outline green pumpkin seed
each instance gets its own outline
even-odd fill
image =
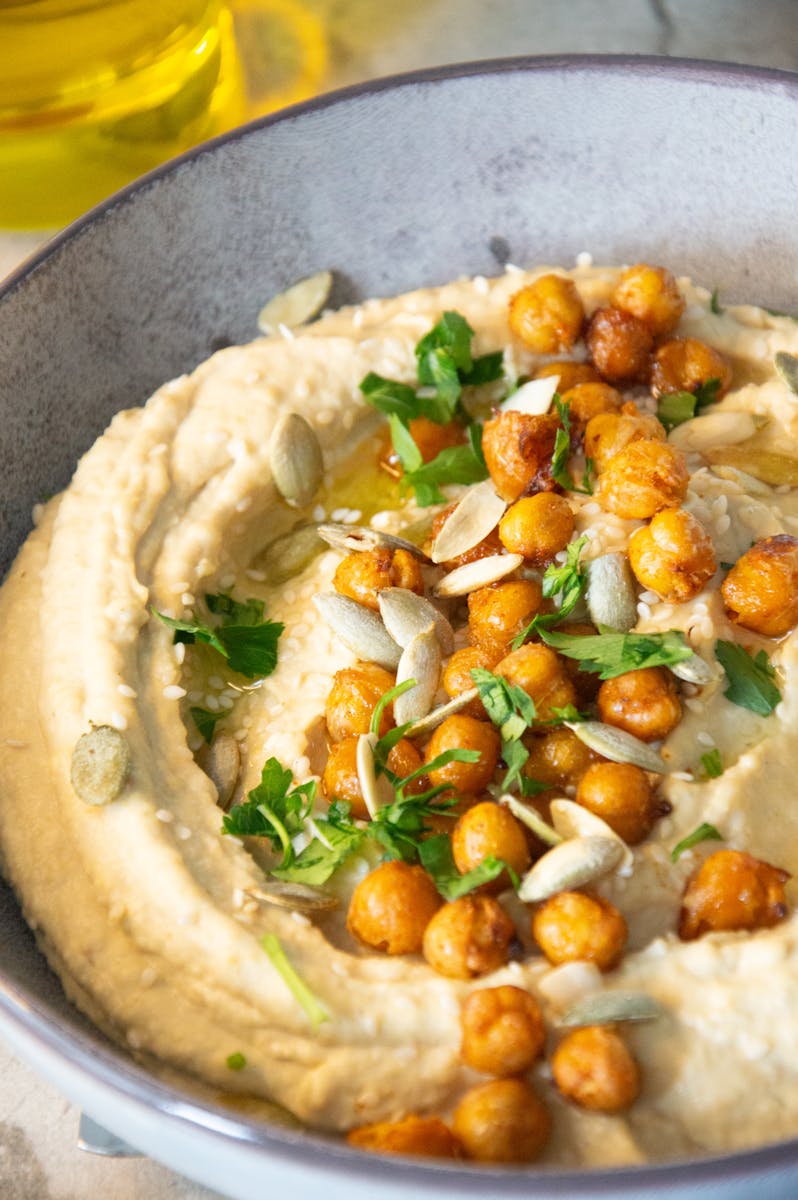
[[[120,731],[110,725],[100,725],[92,728],[78,739],[72,754],[70,778],[74,790],[81,800],[91,805],[100,806],[113,802],[121,793],[127,781],[131,766],[131,756],[127,741]]]

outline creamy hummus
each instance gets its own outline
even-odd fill
[[[798,1133],[798,913],[772,929],[680,942],[675,932],[684,881],[715,845],[701,844],[672,863],[671,848],[704,821],[716,825],[727,842],[798,875],[798,808],[792,802],[798,729],[798,642],[769,643],[784,699],[772,715],[761,718],[729,703],[718,684],[688,696],[686,716],[662,750],[673,770],[662,787],[673,808],[635,852],[633,865],[598,884],[630,923],[630,947],[619,968],[603,976],[588,966],[553,967],[532,950],[494,975],[464,984],[436,974],[418,957],[387,958],[355,950],[337,925],[250,900],[264,872],[242,840],[223,835],[215,787],[195,760],[202,743],[187,714],[191,704],[232,710],[226,726],[238,740],[244,765],[235,798],[257,785],[264,760],[274,755],[301,782],[318,769],[313,748],[331,676],[355,658],[318,618],[311,596],[328,590],[340,555],[327,549],[292,577],[275,584],[268,546],[302,520],[357,520],[396,530],[419,517],[412,505],[396,513],[375,466],[381,420],[363,402],[358,384],[370,370],[401,381],[415,378],[414,345],[446,309],[458,311],[474,326],[477,354],[503,347],[508,377],[526,372],[538,361],[509,340],[506,315],[509,296],[536,274],[510,272],[498,280],[470,280],[333,313],[306,328],[222,351],[190,375],[164,385],[142,409],[120,413],[80,463],[69,489],[46,506],[0,593],[0,837],[4,871],[68,996],[106,1032],[149,1061],[158,1060],[224,1090],[274,1100],[314,1127],[336,1131],[414,1111],[446,1113],[463,1090],[480,1078],[459,1060],[459,1001],[469,989],[508,981],[535,991],[550,1022],[575,998],[603,988],[646,992],[662,1004],[663,1016],[627,1030],[645,1079],[642,1097],[624,1116],[594,1116],[562,1102],[544,1077],[539,1082],[554,1115],[554,1132],[543,1163],[606,1165],[690,1156],[760,1144]],[[735,386],[716,411],[750,413],[769,422],[757,435],[766,450],[798,446],[796,398],[771,369],[774,352],[798,348],[796,324],[748,307],[711,312],[709,292],[680,280],[688,304],[678,330],[727,352],[735,364]],[[151,609],[184,619],[205,592],[261,597],[268,617],[285,623],[276,670],[257,686],[233,685],[220,664],[178,645]],[[693,454],[687,506],[706,523],[719,561],[734,561],[757,537],[798,531],[798,489],[761,485],[750,495],[743,476],[722,476]],[[300,513],[281,502],[270,477],[268,446],[276,418],[287,409],[301,411],[320,436],[326,477],[315,499]],[[94,808],[77,797],[69,781],[72,749],[92,724],[116,727],[126,738],[134,764],[125,790],[112,804]],[[715,584],[684,605],[640,602],[638,630],[681,628],[699,652],[732,633]],[[637,524],[607,514],[588,496],[576,498],[577,531],[592,530],[591,552],[621,548]],[[266,932],[276,933],[290,962],[330,1015],[315,1029],[260,945]],[[617,272],[583,267],[572,274],[588,311],[606,302]],[[727,769],[715,780],[693,774],[709,746],[719,748]],[[330,885],[346,893],[368,864],[355,858]],[[509,898],[523,937],[529,921]],[[228,1056],[243,1055],[246,1067],[232,1072]]]

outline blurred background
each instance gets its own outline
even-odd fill
[[[400,0],[31,0],[0,0],[0,280],[62,227],[116,189],[170,157],[236,124],[335,88],[419,67],[520,54],[621,53],[704,58],[798,71],[797,0]],[[206,1200],[211,1194],[144,1158],[100,1158],[77,1149],[79,1113],[0,1045],[0,1198],[7,1200]]]

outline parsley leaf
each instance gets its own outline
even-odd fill
[[[330,1019],[330,1014],[314,994],[289,961],[277,936],[272,933],[266,933],[261,939],[261,945],[292,994],[299,1004],[315,1029],[323,1022]]]
[[[560,425],[556,432],[551,468],[551,473],[554,480],[566,490],[573,490],[573,481],[567,468],[570,452],[570,405],[562,401],[558,393],[554,393],[553,402],[560,420]]]
[[[609,679],[630,671],[653,666],[671,666],[694,656],[681,631],[672,630],[662,633],[620,633],[608,632],[585,636],[560,633],[537,627],[541,639],[567,657],[578,660],[583,670],[598,673],[601,680]]]
[[[722,836],[714,826],[708,823],[703,823],[678,843],[671,852],[671,861],[676,862],[683,853],[698,844],[706,840],[723,840]]]
[[[732,703],[763,716],[768,716],[781,701],[781,693],[774,682],[775,672],[764,650],[760,650],[753,658],[741,645],[719,639],[715,644],[715,653],[726,674],[729,684],[724,694]]]
[[[349,804],[334,801],[326,819],[317,816],[313,822],[318,832],[316,837],[298,854],[288,866],[274,869],[270,873],[277,878],[285,881],[300,882],[310,886],[320,886],[327,882],[336,870],[359,848],[366,837],[366,831],[347,819]]]
[[[449,484],[470,484],[479,482],[487,478],[488,474],[481,448],[482,425],[473,422],[468,428],[468,443],[458,446],[445,448],[430,462],[411,467],[406,464],[417,460],[401,438],[402,449],[398,446],[394,435],[394,446],[405,470],[401,485],[414,488],[417,503],[422,507],[447,501],[439,487]],[[399,421],[392,418],[392,435]],[[415,447],[419,461],[421,456]],[[409,438],[409,431],[404,431]]]
[[[680,390],[662,395],[658,402],[657,417],[668,432],[682,423],[700,414],[703,409],[717,402],[721,384],[719,378],[713,378],[697,385],[693,391]]]
[[[720,305],[719,298],[719,289],[716,287],[713,291],[710,300],[710,311],[717,315],[722,315],[726,310]]]
[[[419,415],[423,415],[420,411],[420,405],[414,388],[409,385],[387,379],[373,372],[369,372],[360,383],[359,387],[367,401],[387,415],[392,413],[406,421],[410,420]]]
[[[239,1052],[234,1052],[227,1057],[226,1062],[228,1069],[235,1071],[243,1070],[247,1064],[247,1060],[243,1053]]]
[[[293,777],[291,771],[283,768],[277,759],[271,757],[262,768],[261,782],[249,792],[246,801],[233,807],[223,818],[223,832],[237,836],[260,836],[268,838],[275,850],[283,849],[280,868],[287,868],[295,859],[291,838],[302,831],[305,819],[311,810],[316,795],[316,782],[311,780],[292,789]]]
[[[502,742],[502,756],[508,769],[501,787],[505,792],[517,781],[522,784],[522,769],[528,757],[528,751],[520,740],[522,736],[535,721],[537,716],[534,700],[521,688],[483,668],[473,668],[471,675],[487,713],[500,731]]]
[[[190,644],[198,642],[211,646],[226,658],[231,669],[249,678],[262,678],[272,673],[277,663],[277,643],[285,627],[282,622],[263,621],[264,602],[255,599],[239,602],[226,593],[205,595],[206,605],[211,613],[221,617],[221,623],[214,628],[201,621],[188,622],[171,618],[156,610],[152,610],[161,621],[174,631],[174,642]]]
[[[715,748],[702,755],[700,760],[705,774],[707,778],[717,778],[721,776],[724,770],[719,750]]]
[[[545,599],[561,595],[560,605],[556,612],[548,614],[537,614],[522,632],[513,639],[512,648],[517,649],[534,633],[542,627],[549,628],[557,624],[571,614],[584,593],[587,583],[587,569],[578,563],[582,550],[588,541],[586,534],[568,544],[566,561],[562,564],[551,563],[544,572],[542,583],[542,591]]]
[[[505,870],[512,871],[504,861],[493,856],[487,856],[476,867],[461,875],[454,862],[450,839],[447,834],[439,834],[425,839],[419,846],[419,856],[421,864],[432,878],[439,892],[445,900],[452,901],[459,898],[485,883],[493,880]],[[518,882],[515,877],[514,884]]]
[[[471,369],[467,371],[460,370],[460,378],[463,386],[478,386],[501,378],[503,371],[503,351],[496,351],[479,356],[473,360]]]
[[[220,710],[215,712],[198,707],[192,706],[189,711],[192,718],[199,732],[202,736],[206,743],[210,744],[213,738],[217,722],[221,719],[228,715],[230,710]]]
[[[700,413],[702,409],[717,402],[721,384],[720,379],[715,377],[707,380],[701,383],[692,391],[696,399],[696,412]]]

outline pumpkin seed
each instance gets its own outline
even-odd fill
[[[374,751],[378,740],[376,734],[370,732],[359,735],[356,751],[356,763],[358,779],[366,807],[371,817],[374,818],[380,809],[394,800],[393,789],[386,775],[377,775]]]
[[[744,445],[736,445],[705,450],[704,456],[710,464],[734,467],[769,485],[776,486],[798,486],[798,458],[772,451],[763,450]]]
[[[793,393],[798,394],[798,357],[787,352],[780,351],[776,353],[774,361],[777,372]]]
[[[751,414],[741,412],[714,412],[692,418],[673,429],[668,436],[668,442],[686,452],[697,452],[703,454],[708,450],[718,446],[728,446],[743,442],[752,437],[756,431],[756,424]]]
[[[415,737],[428,733],[434,729],[450,716],[459,712],[479,696],[478,688],[474,687],[453,698],[444,704],[433,710],[427,715],[414,723],[407,731],[407,737]]]
[[[523,803],[508,792],[498,797],[498,802],[505,807],[522,823],[528,828],[542,841],[549,845],[554,846],[560,844],[564,839],[560,833],[547,824],[534,808]]]
[[[517,894],[524,903],[541,901],[558,892],[577,888],[605,875],[617,867],[623,856],[623,846],[618,838],[589,836],[570,839],[562,842],[545,853],[523,877]]]
[[[434,625],[430,624],[427,628],[413,637],[403,651],[397,670],[396,685],[411,679],[415,680],[415,686],[395,698],[393,703],[394,717],[397,726],[418,720],[429,714],[439,684],[441,665],[441,650]]]
[[[220,732],[215,735],[211,744],[205,749],[200,761],[203,770],[216,787],[218,795],[217,803],[224,811],[228,809],[239,777],[241,765],[241,755],[238,741],[230,733]]]
[[[267,546],[258,558],[269,584],[276,585],[284,583],[304,570],[322,550],[324,544],[319,535],[317,525],[301,525],[277,538]]]
[[[719,678],[719,673],[712,668],[702,657],[694,653],[692,657],[679,663],[670,665],[671,672],[681,680],[701,686],[707,685]]]
[[[370,551],[381,548],[387,548],[393,550],[404,550],[427,562],[427,557],[417,545],[400,537],[366,527],[331,523],[318,525],[318,534],[326,543],[336,549],[347,552]]]
[[[517,411],[527,415],[543,415],[549,411],[553,397],[558,390],[559,376],[548,376],[528,381],[511,394],[499,407],[500,412]]]
[[[579,1000],[556,1020],[560,1026],[587,1026],[652,1020],[662,1016],[664,1011],[660,1003],[647,994],[616,991],[597,991]]]
[[[287,412],[277,419],[272,435],[269,450],[269,461],[275,486],[287,503],[295,507],[300,507],[310,502],[317,491],[323,479],[323,456],[317,435],[306,419],[296,412]]]
[[[329,297],[333,280],[331,272],[321,271],[309,277],[301,279],[269,300],[259,312],[257,320],[258,328],[265,334],[271,333],[281,325],[291,328],[301,325],[317,315]]]
[[[430,623],[434,624],[436,633],[442,654],[447,657],[454,651],[454,634],[450,622],[429,600],[407,589],[401,588],[386,588],[381,590],[378,597],[380,610],[385,626],[391,636],[402,648],[406,648],[412,639],[428,627]]]
[[[518,568],[523,562],[523,555],[510,553],[487,556],[457,568],[441,578],[432,590],[437,596],[454,597],[466,595],[475,590],[497,581]]]
[[[669,769],[659,754],[647,744],[623,730],[597,721],[564,722],[583,743],[611,761],[636,765],[647,771],[663,774],[667,774]]]
[[[400,662],[401,649],[387,631],[380,617],[371,610],[351,599],[338,593],[322,593],[314,596],[313,601],[324,620],[343,643],[361,659],[375,662],[389,670],[395,670]]]
[[[488,479],[468,489],[463,497],[444,523],[434,541],[430,556],[433,562],[440,563],[454,559],[477,546],[497,526],[507,507],[507,503],[497,495],[492,481]]]
[[[261,902],[301,912],[318,912],[329,911],[338,907],[339,901],[337,897],[321,889],[298,882],[269,878],[257,888],[245,889],[245,895]]]
[[[577,802],[564,798],[559,798],[552,801],[550,805],[551,820],[555,830],[565,840],[576,837],[596,836],[616,839],[622,844],[623,856],[618,869],[629,874],[634,862],[634,856],[626,844],[606,821]]]
[[[99,725],[92,728],[79,738],[72,753],[70,779],[74,790],[80,799],[88,804],[99,806],[111,803],[120,795],[127,781],[131,765],[131,756],[127,741],[120,731],[110,725]]]
[[[632,572],[625,554],[615,552],[602,555],[587,563],[587,584],[585,597],[590,616],[595,625],[608,627],[612,632],[627,633],[637,624],[637,593]]]

